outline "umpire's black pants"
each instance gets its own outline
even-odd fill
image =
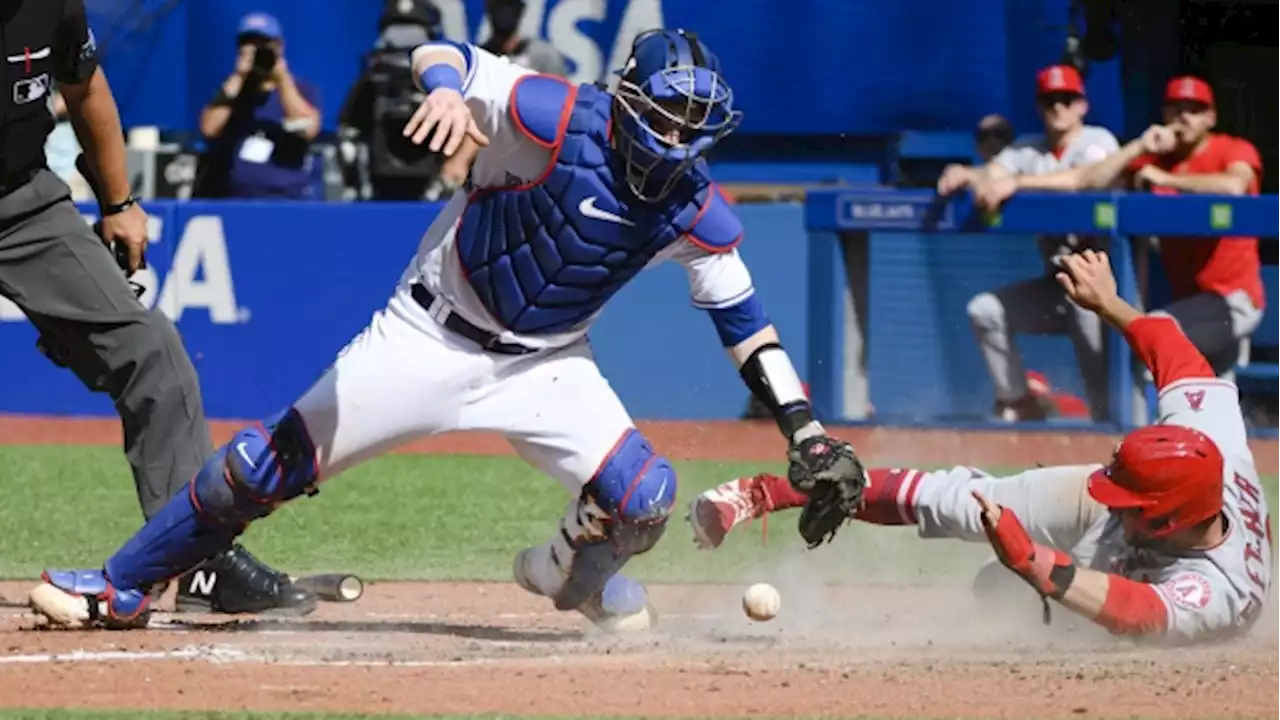
[[[62,349],[68,368],[90,389],[109,393],[122,419],[125,454],[132,468],[139,500],[146,518],[157,512],[182,485],[190,480],[213,450],[195,370],[172,322],[159,311],[148,311],[139,301],[111,254],[72,204],[68,187],[52,171],[40,170],[31,181],[0,198],[0,293],[17,304],[40,332],[46,344]]]

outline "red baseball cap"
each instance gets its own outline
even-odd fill
[[[1215,105],[1213,90],[1207,82],[1199,78],[1187,75],[1173,78],[1166,87],[1165,102],[1188,101],[1199,102],[1211,107]]]
[[[1076,68],[1068,65],[1055,65],[1044,68],[1037,75],[1037,94],[1064,93],[1074,93],[1082,96],[1086,94],[1082,79]]]

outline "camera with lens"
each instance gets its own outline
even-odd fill
[[[277,63],[278,58],[278,54],[275,48],[268,43],[264,42],[257,42],[253,62],[253,69],[255,73],[262,75],[266,75],[270,73]]]
[[[379,35],[371,51],[367,53],[360,77],[349,93],[339,122],[347,131],[350,157],[359,156],[354,144],[358,140],[364,147],[365,153],[360,168],[354,168],[350,176],[362,175],[368,182],[372,197],[379,199],[422,199],[439,173],[442,156],[429,150],[427,143],[416,145],[403,136],[402,130],[426,96],[416,87],[409,53],[421,44],[444,39],[440,10],[429,0],[387,0],[378,26]]]

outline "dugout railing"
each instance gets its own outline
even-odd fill
[[[809,235],[808,318],[808,378],[816,409],[828,421],[851,423],[987,426],[973,415],[974,396],[987,392],[976,345],[967,324],[963,302],[977,288],[970,279],[981,276],[987,285],[1017,277],[1005,261],[1012,243],[1034,242],[1034,236],[1075,234],[1107,237],[1121,295],[1142,308],[1150,259],[1148,238],[1258,236],[1266,256],[1274,257],[1280,207],[1277,197],[1165,196],[1132,193],[1019,194],[993,214],[976,209],[967,196],[944,200],[931,191],[873,187],[810,189],[805,200],[805,225]],[[1114,430],[1148,423],[1152,395],[1124,340],[1112,330],[1107,340],[1110,423],[1080,422],[1081,429]],[[1276,395],[1276,267],[1264,263],[1268,300],[1266,315],[1253,337],[1254,361],[1240,371],[1239,383],[1249,392]],[[947,407],[956,397],[969,398],[967,421],[955,422],[962,410]],[[1035,252],[1019,245],[1023,274],[1037,271],[1026,262]],[[1058,351],[1049,353],[1048,361],[1071,365]],[[1250,429],[1274,437],[1275,429]]]

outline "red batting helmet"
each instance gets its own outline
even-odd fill
[[[1136,509],[1145,533],[1155,540],[1215,517],[1222,509],[1224,459],[1216,444],[1204,434],[1191,428],[1174,425],[1154,425],[1141,428],[1127,435],[1117,449],[1110,465],[1093,473],[1089,479],[1088,490],[1094,499],[1111,509]]]

